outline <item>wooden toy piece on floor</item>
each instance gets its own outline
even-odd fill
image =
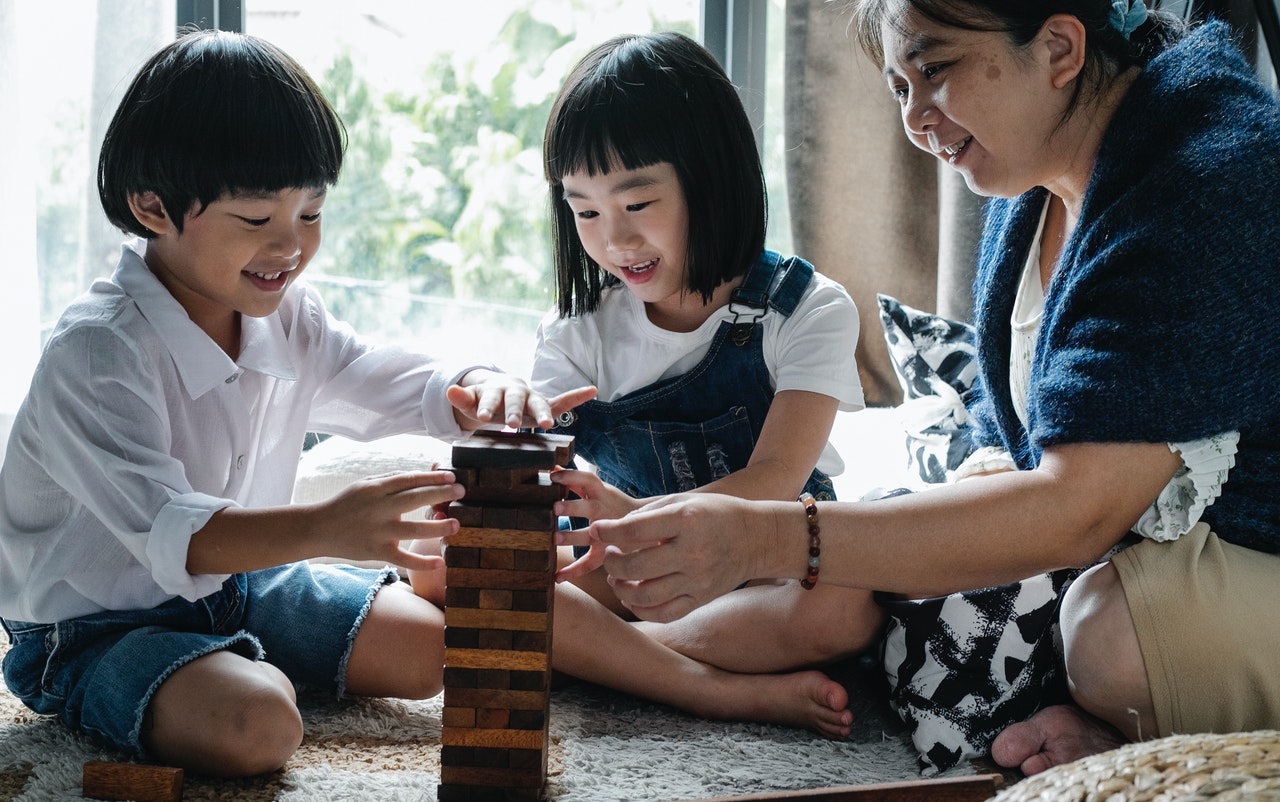
[[[445,539],[444,557],[446,566],[444,701],[442,715],[440,802],[497,800],[530,801],[541,799],[547,768],[551,643],[556,555],[554,536],[558,522],[551,505],[565,496],[564,488],[549,481],[548,471],[573,459],[573,438],[561,435],[481,432],[454,446],[452,471],[466,490],[463,502],[450,505],[449,514],[461,523],[459,532]]]
[[[170,767],[101,761],[90,761],[84,765],[82,784],[82,796],[87,799],[110,800],[131,800],[135,802],[178,802],[182,799],[183,769]]]

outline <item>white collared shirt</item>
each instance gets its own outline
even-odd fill
[[[127,242],[111,280],[99,280],[65,311],[44,350],[27,397],[16,417],[0,476],[0,618],[48,623],[106,610],[150,608],[177,596],[193,600],[219,589],[227,575],[192,575],[185,570],[189,540],[215,512],[228,506],[259,507],[289,504],[303,438],[309,430],[366,440],[406,432],[428,432],[447,439],[461,435],[444,390],[474,366],[447,366],[422,354],[387,346],[374,347],[327,313],[317,293],[302,284],[291,286],[276,314],[263,318],[242,317],[241,354],[234,362],[191,319],[144,264],[145,241]]]

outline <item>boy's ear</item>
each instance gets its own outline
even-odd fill
[[[1056,14],[1048,18],[1041,28],[1040,35],[1047,48],[1051,80],[1055,88],[1061,89],[1069,85],[1082,71],[1085,61],[1086,30],[1083,24],[1076,16],[1067,14]]]
[[[153,190],[139,193],[129,193],[128,202],[131,211],[140,224],[157,235],[166,234],[172,227],[172,223],[159,196]]]

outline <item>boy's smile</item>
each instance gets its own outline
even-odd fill
[[[238,352],[238,314],[261,317],[274,313],[283,299],[283,291],[300,275],[318,248],[321,237],[320,213],[325,199],[325,189],[286,189],[273,193],[237,193],[222,196],[197,214],[187,213],[181,234],[177,231],[152,193],[140,193],[133,204],[139,220],[158,235],[148,242],[146,259],[149,267],[194,321],[235,359]]]

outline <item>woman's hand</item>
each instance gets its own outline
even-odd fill
[[[619,519],[593,522],[579,546],[606,547],[603,563],[611,584],[621,602],[640,619],[662,622],[672,621],[751,579],[761,578],[756,568],[760,563],[773,517],[753,502],[722,494],[690,493],[663,497]]]
[[[547,399],[532,390],[527,382],[521,378],[477,368],[465,374],[458,384],[448,388],[446,396],[455,409],[455,419],[463,430],[472,430],[495,425],[505,425],[513,429],[535,427],[551,429],[557,416],[595,397],[596,388],[588,386],[565,392],[551,399]]]

